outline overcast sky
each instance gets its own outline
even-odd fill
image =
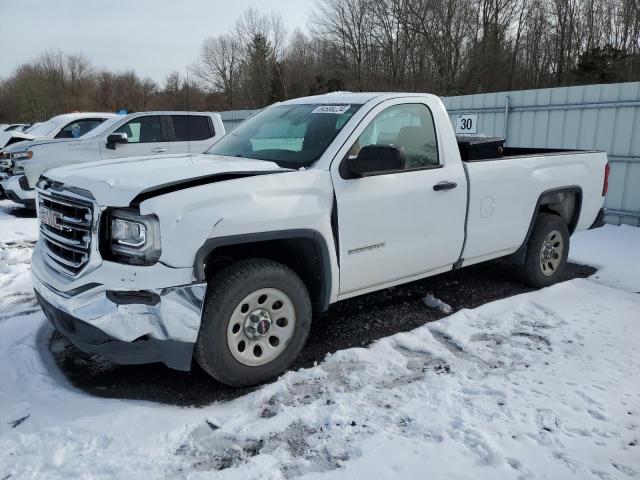
[[[202,41],[207,37],[226,33],[244,11],[253,6],[266,13],[273,11],[281,12],[289,32],[298,27],[305,30],[309,12],[314,4],[312,0],[61,0],[0,0],[0,78],[7,76],[20,64],[38,55],[45,49],[59,49],[71,53],[85,53],[96,67],[117,70],[133,69],[141,76],[149,76],[161,84],[172,69],[184,72],[186,67],[196,61]]]

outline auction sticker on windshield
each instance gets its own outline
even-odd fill
[[[336,114],[340,115],[345,113],[350,107],[350,105],[322,105],[315,108],[311,113],[325,113]]]

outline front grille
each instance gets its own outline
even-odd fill
[[[91,231],[93,223],[93,212],[92,205],[73,198],[40,192],[38,198],[41,215],[40,222],[40,235],[43,250],[46,256],[45,260],[57,270],[71,276],[76,276],[89,261],[91,249]],[[42,221],[43,209],[48,209],[55,218],[55,227]]]

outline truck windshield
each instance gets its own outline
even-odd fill
[[[345,124],[361,105],[329,105],[313,104],[311,105],[276,105],[263,110],[247,120],[212,146],[206,153],[214,155],[234,156],[276,162],[280,167],[296,168],[310,166],[318,159],[337,135]]]

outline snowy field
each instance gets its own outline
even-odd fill
[[[226,478],[233,479],[330,478],[369,479],[388,478],[480,479],[523,478],[623,479],[640,477],[640,228],[610,226],[572,238],[571,260],[602,268],[589,280],[575,279],[546,289],[490,303],[473,310],[464,310],[415,330],[382,339],[369,347],[338,351],[313,368],[288,373],[278,380],[238,399],[201,408],[181,408],[146,402],[95,398],[71,387],[46,348],[52,330],[35,304],[29,280],[29,252],[36,235],[35,220],[15,218],[6,213],[9,202],[0,202],[0,469],[0,479],[95,479]]]

